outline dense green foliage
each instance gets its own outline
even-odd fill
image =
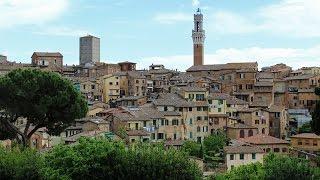
[[[320,178],[319,169],[310,166],[310,162],[304,159],[275,154],[268,154],[264,159],[263,165],[259,163],[251,164],[237,167],[231,170],[224,174],[217,175],[216,177],[212,177],[212,179],[233,179],[256,180],[260,179],[271,180],[277,179],[278,180],[285,180],[289,179],[296,180],[303,180],[318,179]]]
[[[190,160],[186,153],[171,149],[166,151],[163,145],[157,144],[137,144],[127,148],[124,143],[120,142],[109,141],[101,139],[80,139],[79,143],[70,146],[64,145],[58,146],[47,152],[39,153],[26,149],[22,151],[16,150],[8,150],[0,149],[0,179],[93,179],[183,179],[201,179],[202,172],[194,161]]]
[[[43,164],[42,157],[36,152],[32,150],[25,150],[13,149],[10,151],[3,149],[0,146],[0,179],[22,179],[20,180],[28,179],[40,179],[41,175],[40,170],[41,169]]]
[[[21,137],[22,141],[25,145],[27,141],[36,130],[45,126],[48,129],[50,134],[58,134],[65,128],[73,123],[74,119],[84,117],[88,111],[87,103],[80,93],[75,89],[70,81],[61,77],[58,73],[39,71],[41,70],[22,69],[13,70],[13,71],[0,78],[0,109],[3,110],[2,114],[0,118],[1,127],[8,131],[13,132]],[[20,116],[27,119],[26,129],[24,132],[20,132],[14,125]]]
[[[311,123],[312,122],[308,122],[306,123],[305,123],[298,129],[298,133],[311,133],[312,132]]]
[[[182,147],[182,150],[188,153],[190,156],[194,156],[199,158],[203,158],[203,149],[201,144],[194,141],[185,141]]]
[[[204,147],[204,150],[206,155],[214,154],[218,153],[223,150],[223,147],[226,146],[227,140],[226,134],[222,132],[217,132],[217,134],[209,135],[207,138],[206,136],[203,143]]]

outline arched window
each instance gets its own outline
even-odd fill
[[[253,131],[250,129],[248,132],[248,137],[253,136]]]
[[[240,130],[240,138],[244,138],[244,130]]]
[[[262,134],[265,134],[265,129],[263,128],[262,130]]]

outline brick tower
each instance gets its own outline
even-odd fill
[[[200,9],[198,8],[197,12],[194,15],[194,29],[192,32],[193,43],[194,55],[194,66],[199,65],[203,65],[204,52],[204,48],[205,32],[203,29],[203,16],[201,13]]]

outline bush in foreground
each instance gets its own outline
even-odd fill
[[[68,179],[151,179],[199,179],[202,177],[202,173],[194,162],[190,161],[186,154],[175,150],[166,150],[146,144],[147,145],[139,145],[126,148],[124,144],[120,142],[111,142],[103,140],[81,139],[77,145],[71,146],[60,146],[55,148],[45,155],[45,159],[46,165],[43,171],[46,178],[51,179],[63,178]]]

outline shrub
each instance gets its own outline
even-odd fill
[[[43,170],[46,178],[51,179],[57,179],[62,177],[66,179],[149,179],[200,179],[202,174],[197,165],[193,162],[189,160],[187,154],[172,149],[167,151],[162,148],[148,144],[138,145],[127,147],[122,143],[103,140],[91,139],[80,139],[79,143],[73,146],[58,146],[45,155],[46,166]]]

